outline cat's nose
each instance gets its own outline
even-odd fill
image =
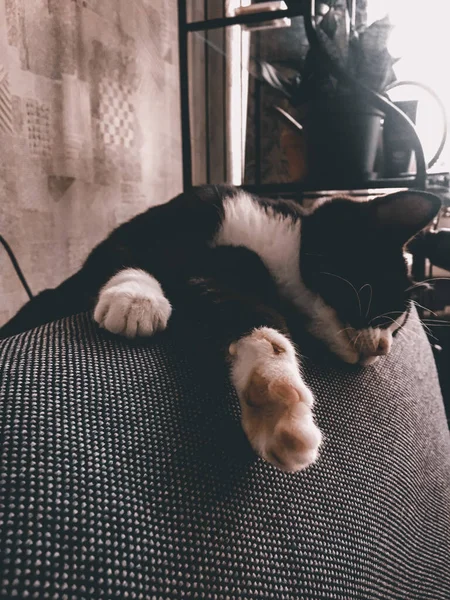
[[[367,357],[384,356],[390,352],[391,344],[389,337],[385,337],[381,335],[377,340],[373,340],[364,347],[361,348],[363,355]]]
[[[361,352],[359,364],[365,366],[372,365],[377,362],[380,356],[384,356],[389,354],[390,348],[390,344],[389,340],[382,337],[380,337],[379,340],[372,345],[361,348]]]
[[[357,351],[359,351],[361,359],[365,364],[366,359],[370,359],[389,354],[392,344],[392,335],[389,330],[385,330],[369,328],[364,328],[366,329],[358,330],[354,329],[347,333],[352,341]],[[370,362],[366,364],[372,364]]]
[[[390,349],[390,345],[388,339],[384,338],[385,337],[380,337],[377,348],[375,349],[374,356],[384,356],[388,354]]]

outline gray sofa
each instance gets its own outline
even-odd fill
[[[312,468],[295,475],[283,473],[253,455],[239,426],[239,406],[223,365],[210,356],[206,342],[193,349],[190,336],[177,324],[155,339],[133,344],[98,331],[87,314],[82,314],[0,341],[1,444],[0,496],[1,510],[1,598],[74,599],[257,599],[450,599],[450,439],[431,349],[415,313],[395,342],[391,355],[373,367],[363,369],[335,364],[325,357],[319,362],[305,361],[304,374],[317,399],[316,417],[326,437],[320,460]]]

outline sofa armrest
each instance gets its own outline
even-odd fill
[[[192,598],[379,599],[433,599],[450,597],[450,440],[432,352],[415,312],[394,344],[392,353],[374,366],[365,368],[305,362],[304,374],[317,399],[316,418],[326,438],[318,463],[300,474],[285,474],[252,454],[239,425],[239,404],[222,365],[193,352],[190,340],[176,327],[153,339],[133,344],[99,331],[86,314],[76,315],[0,342],[0,374],[2,455],[0,477],[3,571],[0,598]]]

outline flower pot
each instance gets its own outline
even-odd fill
[[[409,172],[414,145],[410,128],[403,122],[391,116],[387,116],[384,127],[384,145],[384,153],[385,177],[396,177]],[[418,104],[417,100],[393,102],[394,104],[408,116],[414,124],[416,123]]]
[[[337,105],[331,108],[313,108],[309,110],[302,122],[304,130],[308,171],[306,181],[307,185],[317,189],[335,187],[349,187],[366,186],[367,182],[377,177],[374,169],[376,156],[383,125],[384,114],[370,107],[362,108],[350,102],[346,105]]]

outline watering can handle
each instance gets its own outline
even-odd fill
[[[414,152],[415,150],[417,170],[415,178],[415,187],[422,189],[426,188],[427,169],[422,145],[415,126],[413,122],[399,109],[394,104],[384,97],[364,85],[354,78],[337,64],[323,47],[317,34],[315,19],[315,0],[310,0],[309,6],[307,2],[304,17],[305,28],[310,46],[315,48],[332,75],[356,91],[356,93],[368,103],[384,113],[389,114],[405,123],[409,128],[411,132]]]
[[[438,105],[442,116],[443,126],[441,139],[437,150],[427,165],[427,169],[430,169],[438,160],[441,155],[446,143],[448,134],[447,115],[446,109],[441,99],[433,89],[427,85],[414,80],[401,80],[394,82],[387,87],[385,91],[387,93],[398,87],[407,86],[414,86],[422,89],[432,96]]]

